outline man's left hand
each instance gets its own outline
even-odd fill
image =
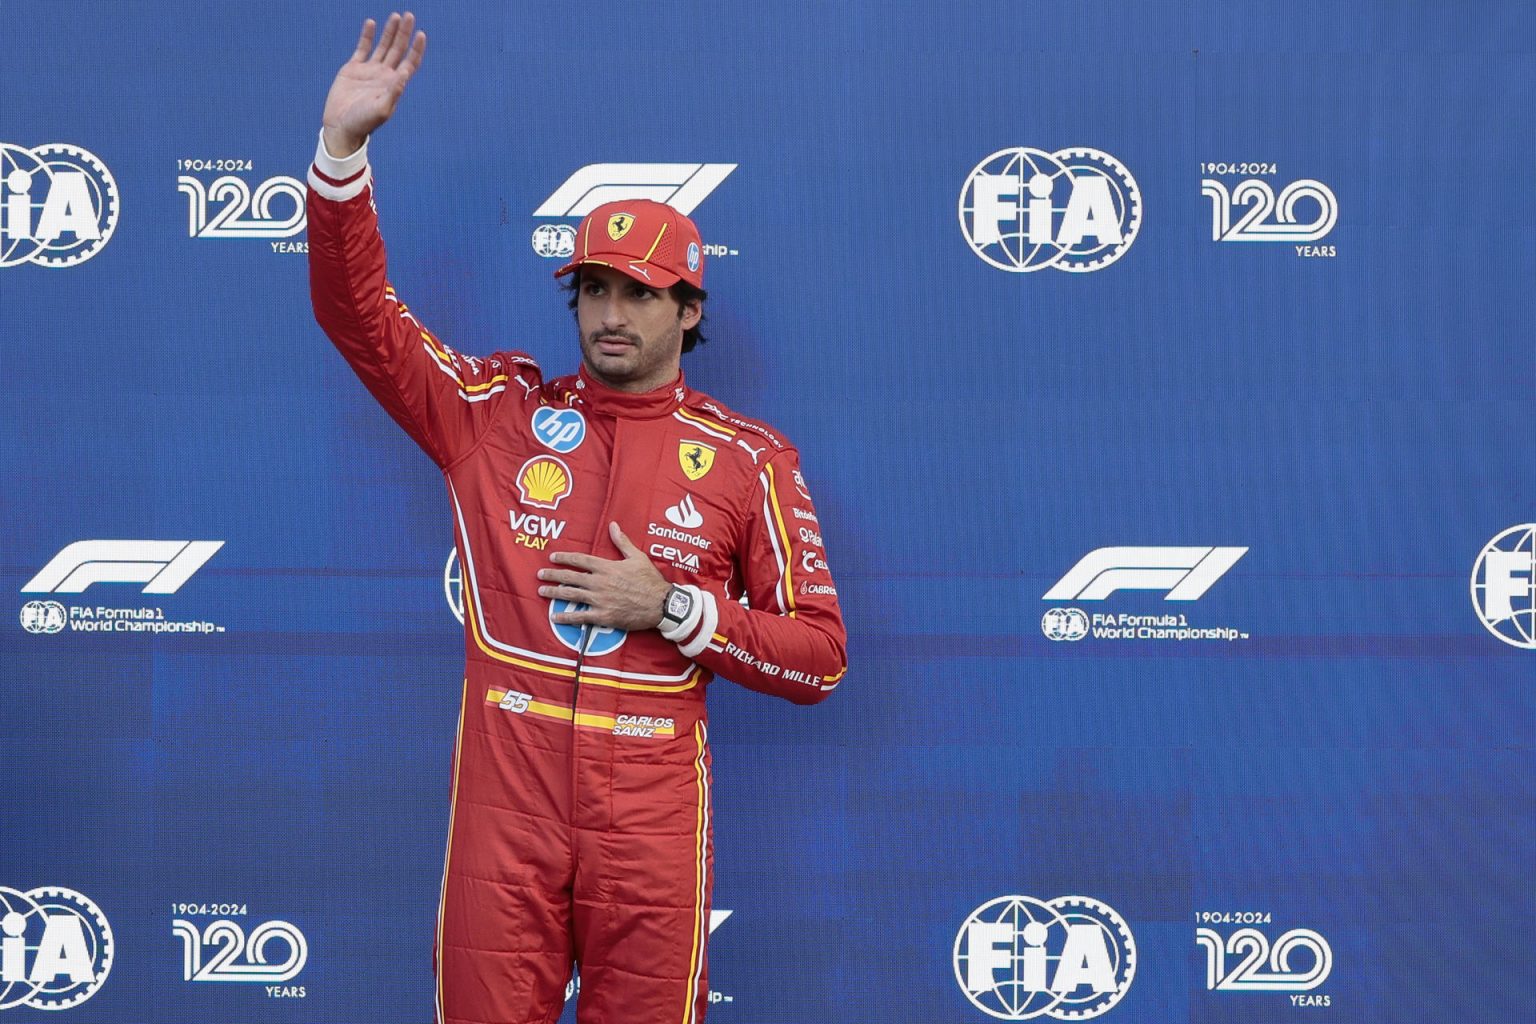
[[[646,555],[627,538],[615,521],[610,526],[610,536],[624,557],[616,561],[576,552],[556,552],[550,555],[551,562],[573,568],[547,568],[539,571],[538,578],[546,583],[537,589],[541,596],[586,604],[589,608],[554,614],[553,621],[564,624],[590,624],[626,630],[643,630],[657,627],[660,622],[663,603],[670,585],[661,575]]]

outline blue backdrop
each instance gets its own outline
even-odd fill
[[[1536,7],[1512,0],[1003,0],[936,4],[422,3],[426,62],[371,150],[393,281],[418,315],[459,352],[525,348],[553,374],[576,366],[575,330],[545,254],[580,213],[534,215],[570,178],[671,192],[699,165],[734,165],[692,210],[710,250],[707,345],[683,360],[691,384],[781,429],[799,445],[850,630],[850,673],[828,704],[806,711],[719,682],[712,690],[717,873],[709,1019],[727,1024],[1103,1017],[1116,1023],[1317,1021],[1524,1023],[1536,1018],[1536,784],[1530,535],[1536,504],[1531,434],[1535,317]],[[14,604],[0,633],[0,916],[0,1017],[88,1022],[413,1022],[431,1018],[431,955],[461,657],[447,508],[437,471],[372,401],[312,321],[297,199],[327,87],[369,9],[288,1],[263,4],[4,2],[0,113],[0,588]],[[1047,981],[1030,973],[1028,918],[1046,925]],[[1084,984],[1053,977],[1084,942]]]

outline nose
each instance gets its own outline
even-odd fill
[[[603,297],[600,311],[602,324],[605,330],[615,330],[622,329],[626,323],[626,315],[615,288],[606,292]]]

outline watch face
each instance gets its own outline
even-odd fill
[[[667,616],[681,620],[686,617],[691,608],[692,600],[691,595],[684,591],[674,589],[669,593],[667,603]]]

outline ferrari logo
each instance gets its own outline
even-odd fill
[[[611,216],[608,221],[607,230],[611,239],[615,241],[621,240],[629,231],[634,222],[633,214],[619,213]]]
[[[716,452],[714,447],[700,442],[687,441],[679,443],[679,460],[682,470],[689,480],[696,481],[708,473],[712,467]]]

